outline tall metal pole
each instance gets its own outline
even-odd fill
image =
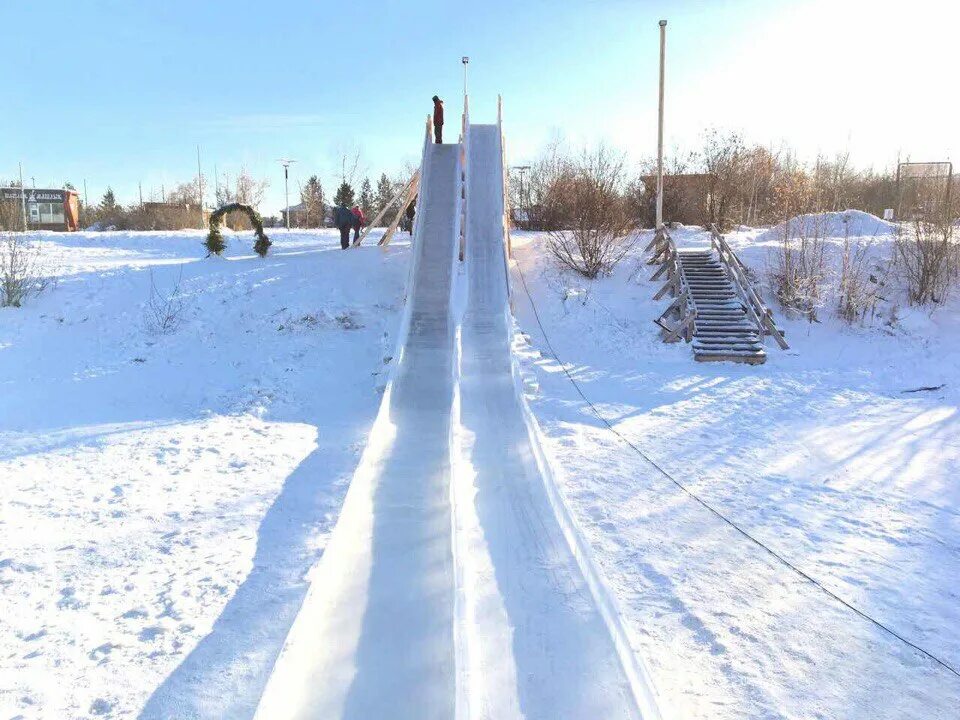
[[[658,154],[656,220],[656,227],[659,231],[663,226],[663,140],[664,118],[665,37],[667,20],[659,20],[660,34],[659,94],[658,123]]]
[[[203,192],[202,179],[201,162],[200,147],[198,144],[197,149],[198,173],[199,206],[200,228],[202,229],[204,224],[203,203]]]
[[[25,233],[27,229],[27,220],[26,201],[25,188],[23,183],[22,162],[18,163],[19,171],[19,179],[21,195],[23,229]]]
[[[464,87],[464,96],[466,96],[468,91],[467,75],[468,71],[469,57],[463,55],[461,61],[463,65],[464,77],[463,83]]]
[[[283,166],[284,170],[285,204],[286,208],[285,217],[285,223],[286,229],[290,230],[290,211],[288,185],[288,169],[290,164],[296,162],[296,160],[283,158],[278,160]],[[342,169],[345,179],[345,164]]]

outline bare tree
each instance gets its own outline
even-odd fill
[[[747,153],[742,137],[734,132],[723,133],[713,128],[705,133],[700,156],[707,183],[705,200],[706,205],[703,209],[703,225],[715,224],[722,229],[729,224],[735,204],[743,195],[743,190]]]
[[[524,184],[525,204],[528,213],[527,224],[528,229],[539,230],[553,230],[560,229],[561,218],[550,216],[562,206],[558,201],[560,185],[568,180],[571,173],[571,162],[568,151],[561,138],[558,136],[551,139],[531,166]],[[519,181],[511,181],[510,187],[519,189]]]
[[[625,179],[624,157],[601,145],[595,152],[584,151],[578,158],[562,164],[563,169],[548,192],[545,203],[551,222],[555,228],[549,231],[549,248],[561,264],[589,278],[593,278],[602,273],[609,273],[629,250],[636,240],[633,221],[623,194]]]

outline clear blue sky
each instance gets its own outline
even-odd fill
[[[357,146],[373,182],[382,170],[393,173],[418,160],[424,120],[435,92],[446,100],[449,139],[456,137],[462,100],[460,55],[470,55],[471,113],[475,121],[494,120],[497,92],[503,93],[510,162],[525,162],[557,131],[577,144],[607,140],[638,158],[655,150],[657,19],[668,17],[667,143],[691,148],[706,126],[738,129],[757,142],[787,141],[807,157],[849,148],[859,164],[890,165],[900,153],[920,160],[958,154],[957,98],[930,98],[944,89],[947,68],[954,67],[958,12],[935,0],[900,2],[837,0],[647,2],[643,0],[513,0],[371,2],[139,0],[2,2],[0,26],[4,28],[4,95],[0,117],[0,180],[16,177],[18,160],[40,187],[87,181],[92,202],[111,184],[122,202],[134,202],[140,180],[145,195],[196,175],[196,145],[202,146],[204,174],[235,174],[241,166],[272,181],[262,211],[273,214],[282,206],[282,174],[274,159],[293,156],[292,185],[316,172],[329,191],[339,175],[338,149]],[[906,82],[914,82],[919,103],[902,97]]]

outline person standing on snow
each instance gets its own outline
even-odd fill
[[[405,213],[406,217],[406,228],[412,237],[416,208],[417,196],[415,196],[406,209]]]
[[[432,99],[434,104],[433,117],[435,143],[442,144],[442,129],[444,122],[444,114],[443,101],[436,95]]]
[[[354,242],[358,241],[360,230],[366,223],[366,218],[362,210],[359,205],[355,205],[351,211],[357,223],[354,226]]]
[[[341,204],[334,209],[333,214],[334,225],[339,229],[342,249],[347,249],[350,245],[350,232],[351,228],[359,228],[359,220],[351,210],[344,205]]]

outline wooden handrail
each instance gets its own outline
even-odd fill
[[[683,337],[686,342],[692,342],[697,310],[691,304],[688,281],[679,259],[679,253],[675,244],[665,227],[656,231],[654,239],[646,248],[655,250],[650,263],[662,265],[651,279],[655,280],[666,271],[668,277],[667,281],[654,296],[655,301],[670,291],[675,299],[661,315],[654,321],[661,329],[661,336],[664,342],[674,342]],[[675,313],[678,321],[676,326],[671,327],[665,323],[665,317]]]
[[[714,224],[711,224],[711,246],[716,249],[731,281],[744,301],[748,316],[756,324],[761,340],[767,335],[772,335],[782,349],[790,349],[782,333],[773,322],[771,310],[765,305],[754,288],[748,276],[747,269]]]

